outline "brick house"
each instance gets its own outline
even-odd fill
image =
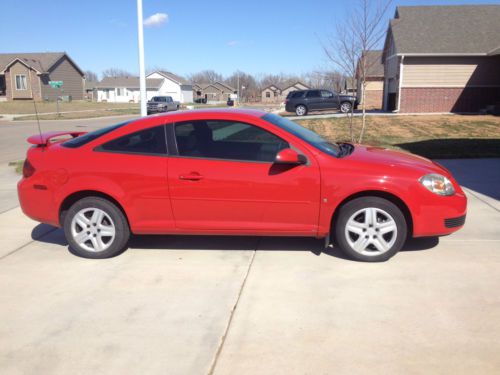
[[[281,84],[272,84],[268,86],[261,90],[261,101],[265,103],[274,103],[279,102],[285,100],[287,96],[291,91],[304,90],[309,89],[308,86],[299,81],[291,81]]]
[[[42,100],[56,100],[57,97],[63,95],[71,96],[72,100],[82,100],[84,97],[84,73],[66,53],[62,52],[54,53],[30,53],[8,54],[0,54],[0,100],[21,100],[31,99],[39,101]],[[62,89],[54,89],[49,85],[49,81],[63,81],[63,85]]]
[[[224,102],[228,100],[232,94],[236,93],[236,89],[224,83],[218,81],[213,83],[204,83],[193,84],[193,96],[195,103],[200,101],[216,103],[217,102]]]
[[[397,7],[395,17],[390,22],[385,42],[383,57],[384,69],[384,109],[391,111],[406,112],[476,112],[500,101],[500,5],[465,5],[461,6],[409,6]]]
[[[383,103],[384,71],[384,65],[382,62],[382,50],[372,50],[365,53],[365,67],[366,71],[365,78],[366,83],[365,98],[366,108],[373,109],[382,109]],[[356,71],[357,88],[356,93],[359,105],[363,105],[363,89],[361,80],[362,74],[362,61],[360,58]]]

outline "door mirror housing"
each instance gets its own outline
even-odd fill
[[[290,148],[286,148],[277,153],[275,160],[275,163],[278,164],[299,165],[306,164],[307,160],[305,156],[300,154],[294,150]]]

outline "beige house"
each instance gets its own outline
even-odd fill
[[[84,73],[66,53],[59,52],[57,53],[30,53],[8,54],[0,54],[0,100],[21,100],[31,99],[39,101],[42,100],[55,100],[60,96],[68,96],[75,100],[82,100],[84,97]],[[49,83],[51,81],[63,81],[62,88],[52,88]]]
[[[228,100],[232,94],[236,93],[236,89],[224,83],[218,81],[213,83],[197,84],[193,84],[193,98],[194,102],[206,102],[204,103],[213,102],[224,102]]]
[[[384,71],[384,66],[382,62],[382,50],[374,50],[366,52],[364,59],[365,58],[364,66],[362,58],[358,63],[356,72],[357,88],[356,92],[358,103],[361,105],[365,104],[366,108],[371,109],[382,109],[383,103]],[[363,103],[363,87],[362,82],[363,70],[363,66],[366,70],[365,79],[366,84],[364,98],[366,103]]]
[[[276,84],[272,84],[264,88],[261,92],[261,101],[265,103],[276,103],[285,100],[288,94],[293,91],[310,89],[308,86],[298,81],[293,82],[289,82],[280,85]]]
[[[394,19],[391,20],[386,38],[383,56],[384,70],[384,109],[391,111],[404,112],[476,112],[500,103],[500,5],[465,5],[461,6],[419,6],[397,7]]]

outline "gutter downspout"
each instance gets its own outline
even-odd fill
[[[401,57],[400,66],[400,70],[398,88],[398,100],[397,109],[393,112],[398,112],[400,111],[401,97],[401,89],[403,81],[404,59],[405,56],[403,54]]]

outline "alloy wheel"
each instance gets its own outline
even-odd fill
[[[76,213],[71,222],[71,234],[74,240],[82,249],[93,252],[102,252],[109,248],[113,242],[116,234],[116,228],[110,216],[104,211],[98,208],[84,208]]]
[[[384,253],[390,250],[396,241],[397,237],[397,226],[395,221],[391,215],[382,209],[373,207],[367,207],[356,212],[349,218],[345,227],[345,237],[350,247],[355,251],[360,254],[368,256],[376,256]]]
[[[350,112],[351,108],[351,104],[347,103],[342,103],[340,109],[342,113],[345,113]]]

